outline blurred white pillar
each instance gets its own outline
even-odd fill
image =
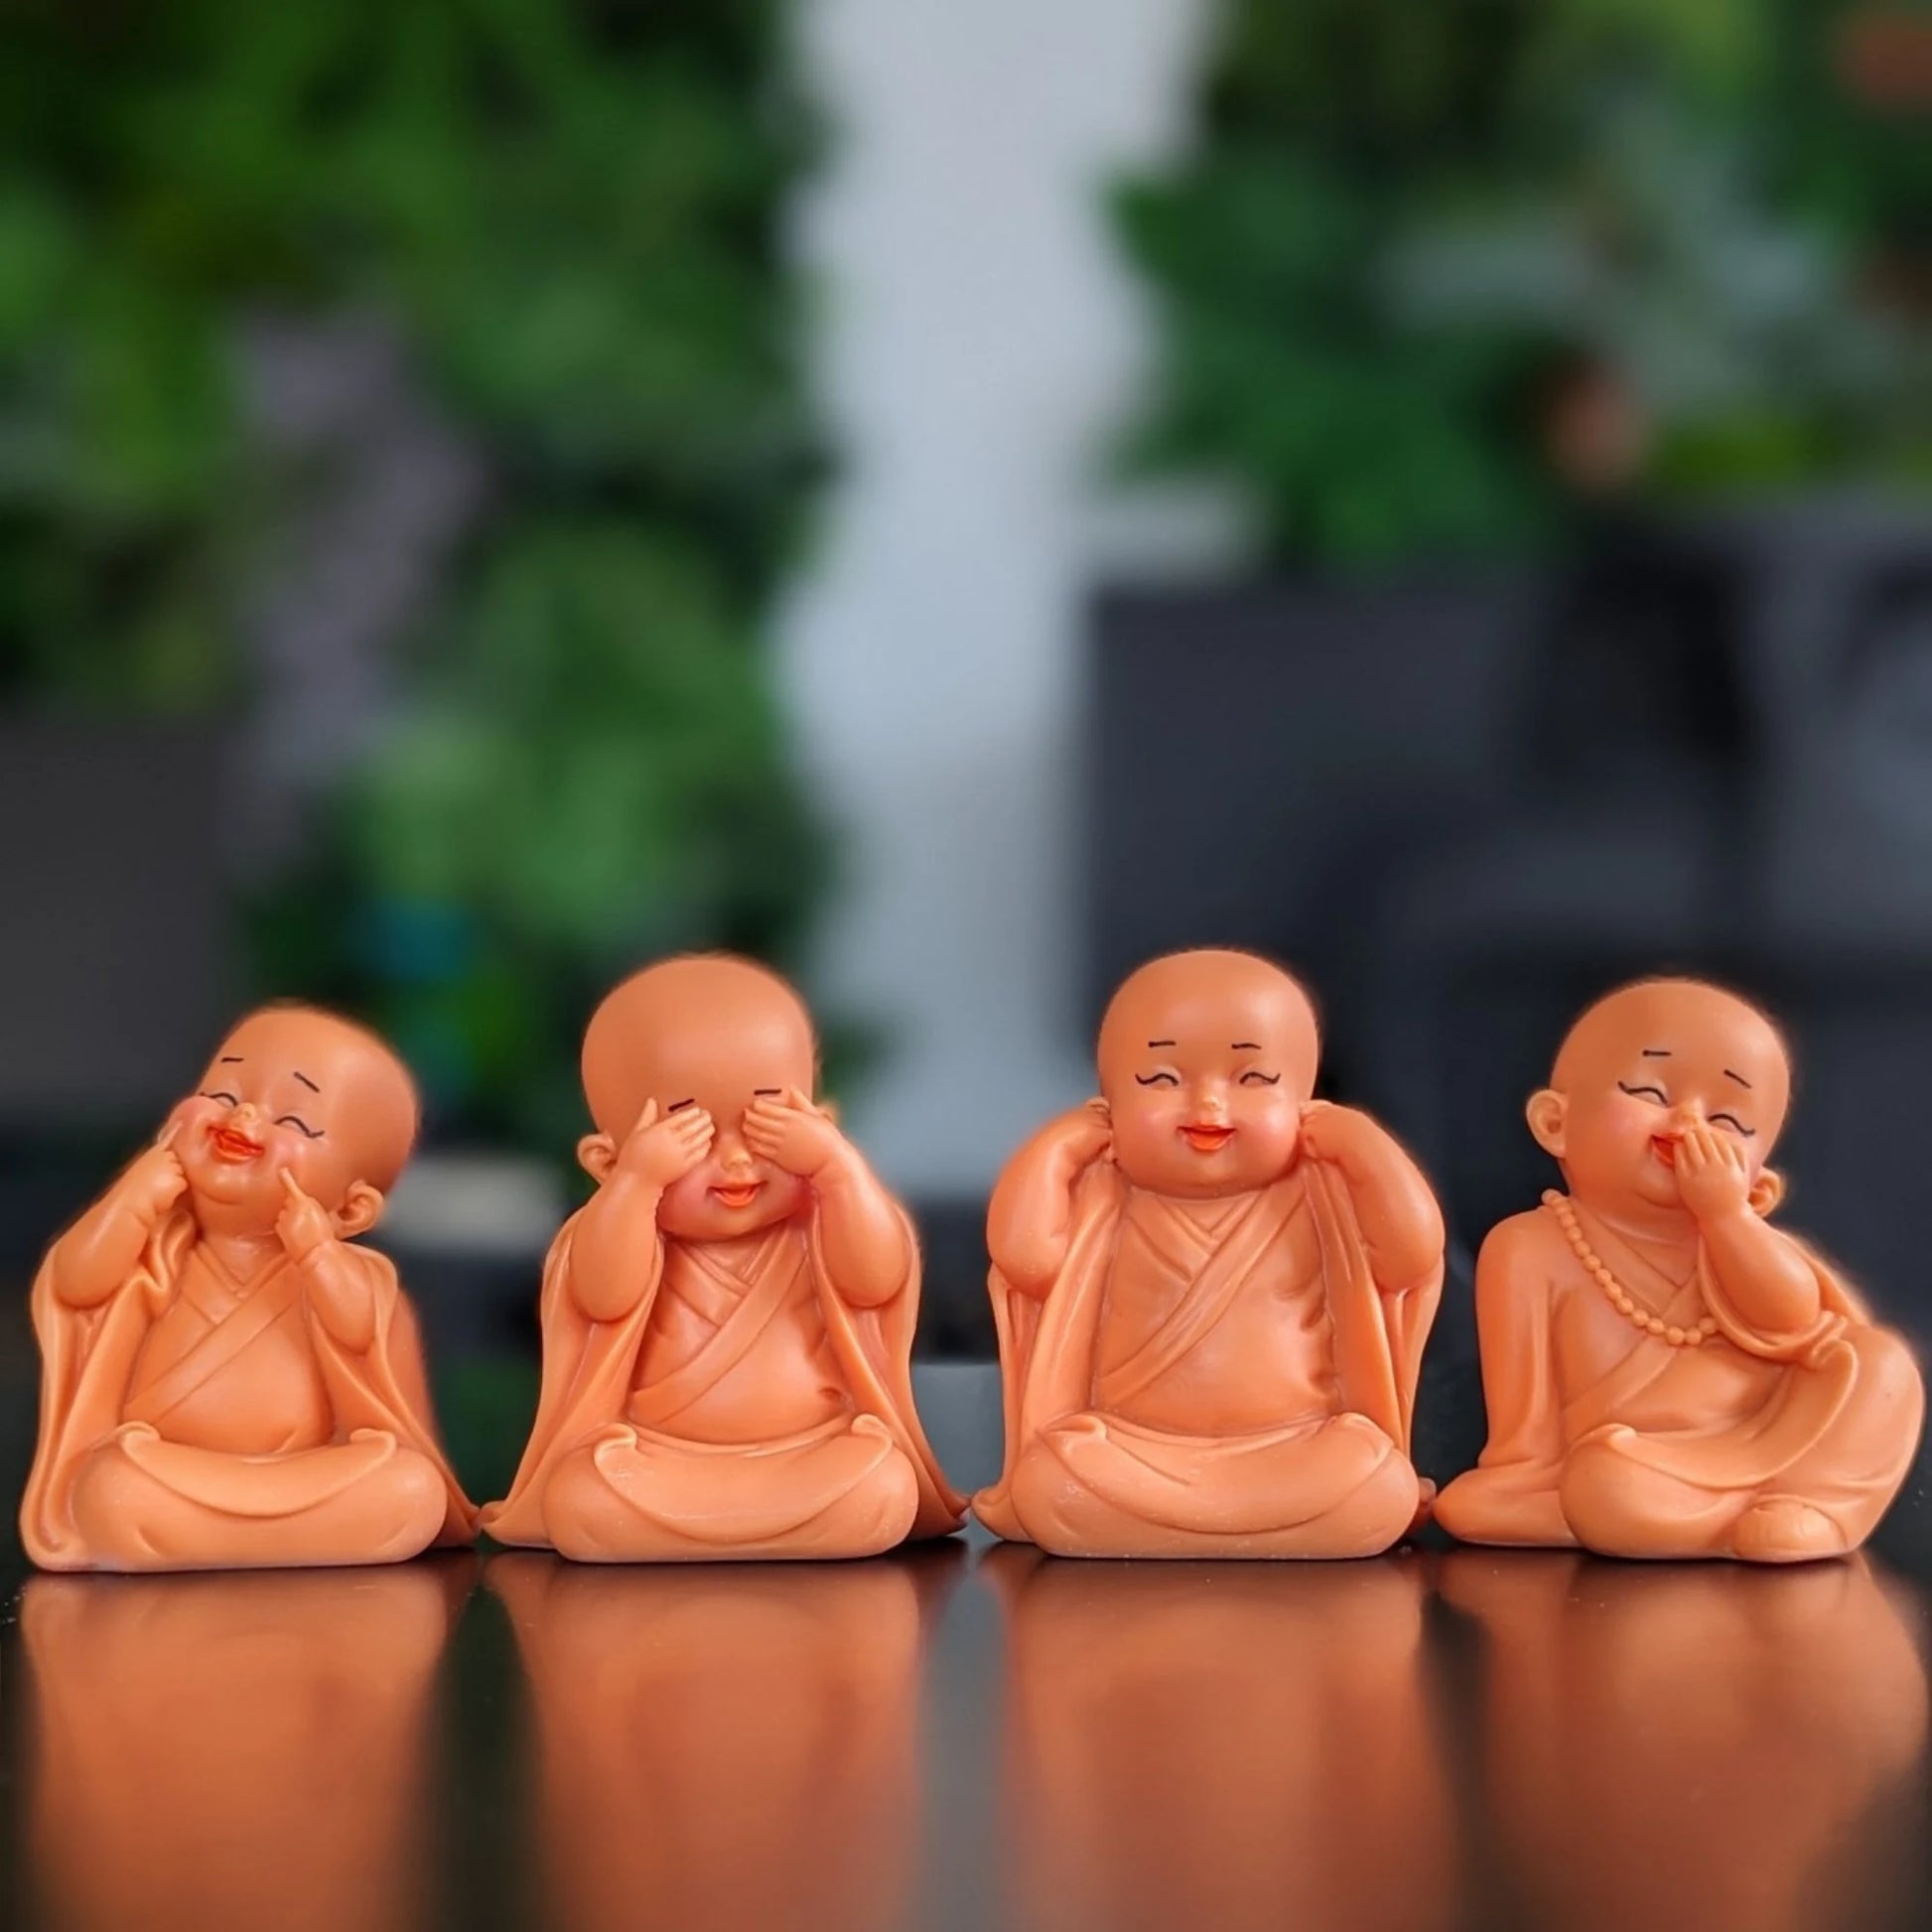
[[[1204,7],[1185,0],[818,0],[801,10],[808,72],[835,125],[835,157],[804,214],[799,240],[819,294],[818,386],[845,464],[818,560],[784,621],[780,663],[806,759],[844,832],[847,886],[828,920],[812,983],[820,1001],[884,1023],[891,1053],[849,1108],[848,1123],[891,1181],[930,1195],[979,1190],[1030,1127],[1091,1089],[1076,984],[1081,919],[1075,755],[1084,605],[1110,541],[1094,503],[1103,448],[1130,402],[1141,361],[1142,310],[1108,229],[1103,198],[1110,178],[1171,148],[1183,126]]]

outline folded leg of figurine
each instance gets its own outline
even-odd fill
[[[743,1448],[684,1443],[622,1424],[562,1459],[544,1487],[544,1519],[555,1549],[584,1563],[775,1559],[827,1560],[873,1556],[903,1542],[918,1511],[918,1482],[913,1465],[876,1417],[861,1416],[780,1444]]]
[[[1575,1547],[1578,1539],[1565,1514],[1560,1498],[1558,1470],[1552,1468],[1503,1465],[1468,1470],[1446,1485],[1434,1503],[1433,1519],[1458,1541],[1480,1545],[1549,1548]]]
[[[1177,1438],[1098,1415],[1079,1415],[1048,1428],[1022,1455],[1013,1481],[1013,1510],[1034,1541],[1055,1554],[1083,1556],[1348,1558],[1376,1555],[1398,1542],[1416,1522],[1421,1490],[1414,1467],[1389,1439],[1367,1419],[1350,1414],[1248,1439]]]
[[[149,1429],[127,1427],[87,1455],[75,1473],[70,1506],[90,1568],[127,1572],[376,1564],[402,1561],[426,1550],[443,1528],[449,1503],[445,1480],[428,1458],[382,1432],[360,1433],[346,1444],[265,1457],[237,1457],[164,1442]]]
[[[1637,1433],[1613,1424],[1582,1440],[1566,1458],[1559,1487],[1563,1511],[1578,1541],[1594,1553],[1618,1557],[1686,1560],[1729,1555],[1731,1531],[1749,1500],[1748,1494],[1707,1488],[1652,1467],[1629,1449],[1641,1446]]]
[[[1850,1329],[1844,1338],[1859,1357],[1859,1372],[1845,1408],[1820,1440],[1776,1478],[1762,1486],[1735,1523],[1731,1555],[1750,1561],[1791,1563],[1844,1554],[1863,1543],[1889,1506],[1909,1470],[1923,1413],[1923,1390],[1913,1355],[1899,1336],[1875,1326]]]

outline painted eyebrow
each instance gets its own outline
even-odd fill
[[[667,1113],[681,1110],[695,1104],[694,1098],[685,1098],[673,1103],[666,1109]]]
[[[1670,1049],[1652,1048],[1645,1048],[1641,1050],[1641,1057],[1671,1057]]]
[[[235,1055],[224,1055],[218,1059],[217,1064],[235,1064],[242,1063],[243,1056]]]
[[[1734,1081],[1746,1090],[1751,1090],[1751,1083],[1741,1075],[1728,1068],[1725,1068],[1724,1071],[1726,1077]]]
[[[1168,1038],[1166,1039],[1151,1039],[1146,1043],[1150,1048],[1171,1047],[1176,1043],[1174,1039]]]
[[[1231,1043],[1230,1049],[1235,1051],[1246,1050],[1261,1051],[1260,1042],[1248,1041],[1237,1041]]]
[[[314,1092],[319,1094],[321,1090],[318,1084],[300,1071],[292,1069],[294,1078]]]
[[[755,1096],[766,1096],[781,1095],[783,1090],[775,1088],[762,1088],[754,1090]]]

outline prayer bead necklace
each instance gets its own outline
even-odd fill
[[[1718,1332],[1718,1321],[1707,1313],[1691,1328],[1670,1324],[1637,1303],[1587,1242],[1569,1197],[1554,1188],[1543,1193],[1543,1204],[1551,1210],[1575,1255],[1619,1312],[1640,1328],[1674,1346],[1698,1346]]]

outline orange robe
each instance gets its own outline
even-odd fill
[[[1044,1932],[1102,1927],[1196,1927],[1241,1932],[1305,1925],[1372,1932],[1448,1932],[1467,1917],[1456,1887],[1455,1808],[1424,1674],[1426,1578],[1416,1557],[1352,1566],[1066,1565],[1010,1545],[981,1560],[1004,1605],[1007,1706],[999,1826],[1011,1860],[1014,1920]]]
[[[528,1686],[537,1791],[533,1814],[546,1883],[538,1920],[590,1932],[655,1923],[687,1932],[783,1926],[858,1932],[909,1923],[907,1892],[921,1820],[917,1753],[924,1585],[950,1582],[944,1547],[872,1563],[779,1571],[752,1566],[585,1567],[527,1554],[493,1558],[485,1573],[512,1625]]]
[[[1390,1547],[1414,1524],[1422,1492],[1409,1456],[1412,1408],[1424,1343],[1441,1295],[1441,1264],[1426,1282],[1393,1297],[1377,1288],[1345,1185],[1311,1161],[1271,1187],[1227,1201],[1187,1206],[1132,1187],[1111,1164],[1091,1167],[1078,1183],[1064,1264],[1043,1299],[1019,1291],[995,1268],[990,1283],[1001,1350],[1007,1438],[1004,1475],[975,1499],[976,1514],[999,1535],[1069,1555],[1362,1557]]]
[[[50,1922],[69,1927],[270,1927],[280,1932],[406,1931],[435,1919],[431,1775],[436,1668],[476,1566],[469,1556],[403,1568],[157,1578],[41,1577],[28,1581],[21,1596],[20,1627],[30,1693],[22,1799],[31,1826],[22,1843]]]
[[[1774,1335],[1754,1328],[1728,1300],[1701,1251],[1691,1279],[1676,1284],[1583,1206],[1572,1203],[1590,1245],[1618,1280],[1669,1324],[1691,1327],[1708,1311],[1720,1331],[1699,1347],[1674,1347],[1620,1315],[1572,1255],[1549,1207],[1536,1209],[1554,1262],[1545,1281],[1523,1283],[1508,1323],[1481,1331],[1489,1439],[1476,1468],[1448,1485],[1436,1506],[1439,1521],[1466,1542],[1581,1544],[1603,1553],[1692,1557],[1723,1552],[1726,1530],[1755,1499],[1776,1494],[1806,1501],[1833,1518],[1850,1548],[1863,1541],[1890,1503],[1911,1464],[1924,1404],[1918,1370],[1903,1342],[1879,1327],[1831,1265],[1794,1242],[1816,1273],[1821,1312],[1805,1331]]]
[[[39,1439],[19,1521],[27,1554],[41,1568],[132,1570],[385,1562],[413,1556],[432,1543],[468,1543],[475,1516],[437,1443],[416,1319],[388,1259],[368,1249],[344,1248],[345,1264],[362,1270],[375,1301],[375,1337],[361,1353],[345,1348],[309,1311],[295,1266],[284,1261],[245,1289],[226,1278],[184,1209],[162,1222],[129,1280],[93,1308],[75,1309],[59,1298],[52,1259],[40,1269],[30,1303],[43,1362]]]
[[[1480,1733],[1463,1760],[1480,1785],[1468,1814],[1483,1821],[1481,1855],[1514,1924],[1575,1926],[1578,1932],[1715,1932],[1715,1928],[1852,1927],[1899,1922],[1899,1901],[1921,1893],[1924,1857],[1922,1763],[1927,1727],[1927,1680],[1912,1630],[1917,1604],[1895,1600],[1863,1559],[1777,1569],[1619,1565],[1569,1553],[1508,1555],[1447,1552],[1437,1579],[1442,1599],[1482,1633],[1475,1666]]]
[[[958,1528],[964,1503],[947,1485],[916,1418],[908,1369],[918,1291],[917,1245],[906,1221],[907,1278],[886,1303],[870,1309],[848,1304],[831,1278],[815,1210],[806,1221],[775,1226],[747,1258],[717,1246],[668,1240],[635,1308],[615,1322],[592,1321],[571,1287],[575,1217],[562,1228],[546,1262],[540,1308],[544,1373],[534,1429],[508,1498],[484,1510],[483,1526],[501,1543],[552,1547],[583,1561],[861,1556]]]

